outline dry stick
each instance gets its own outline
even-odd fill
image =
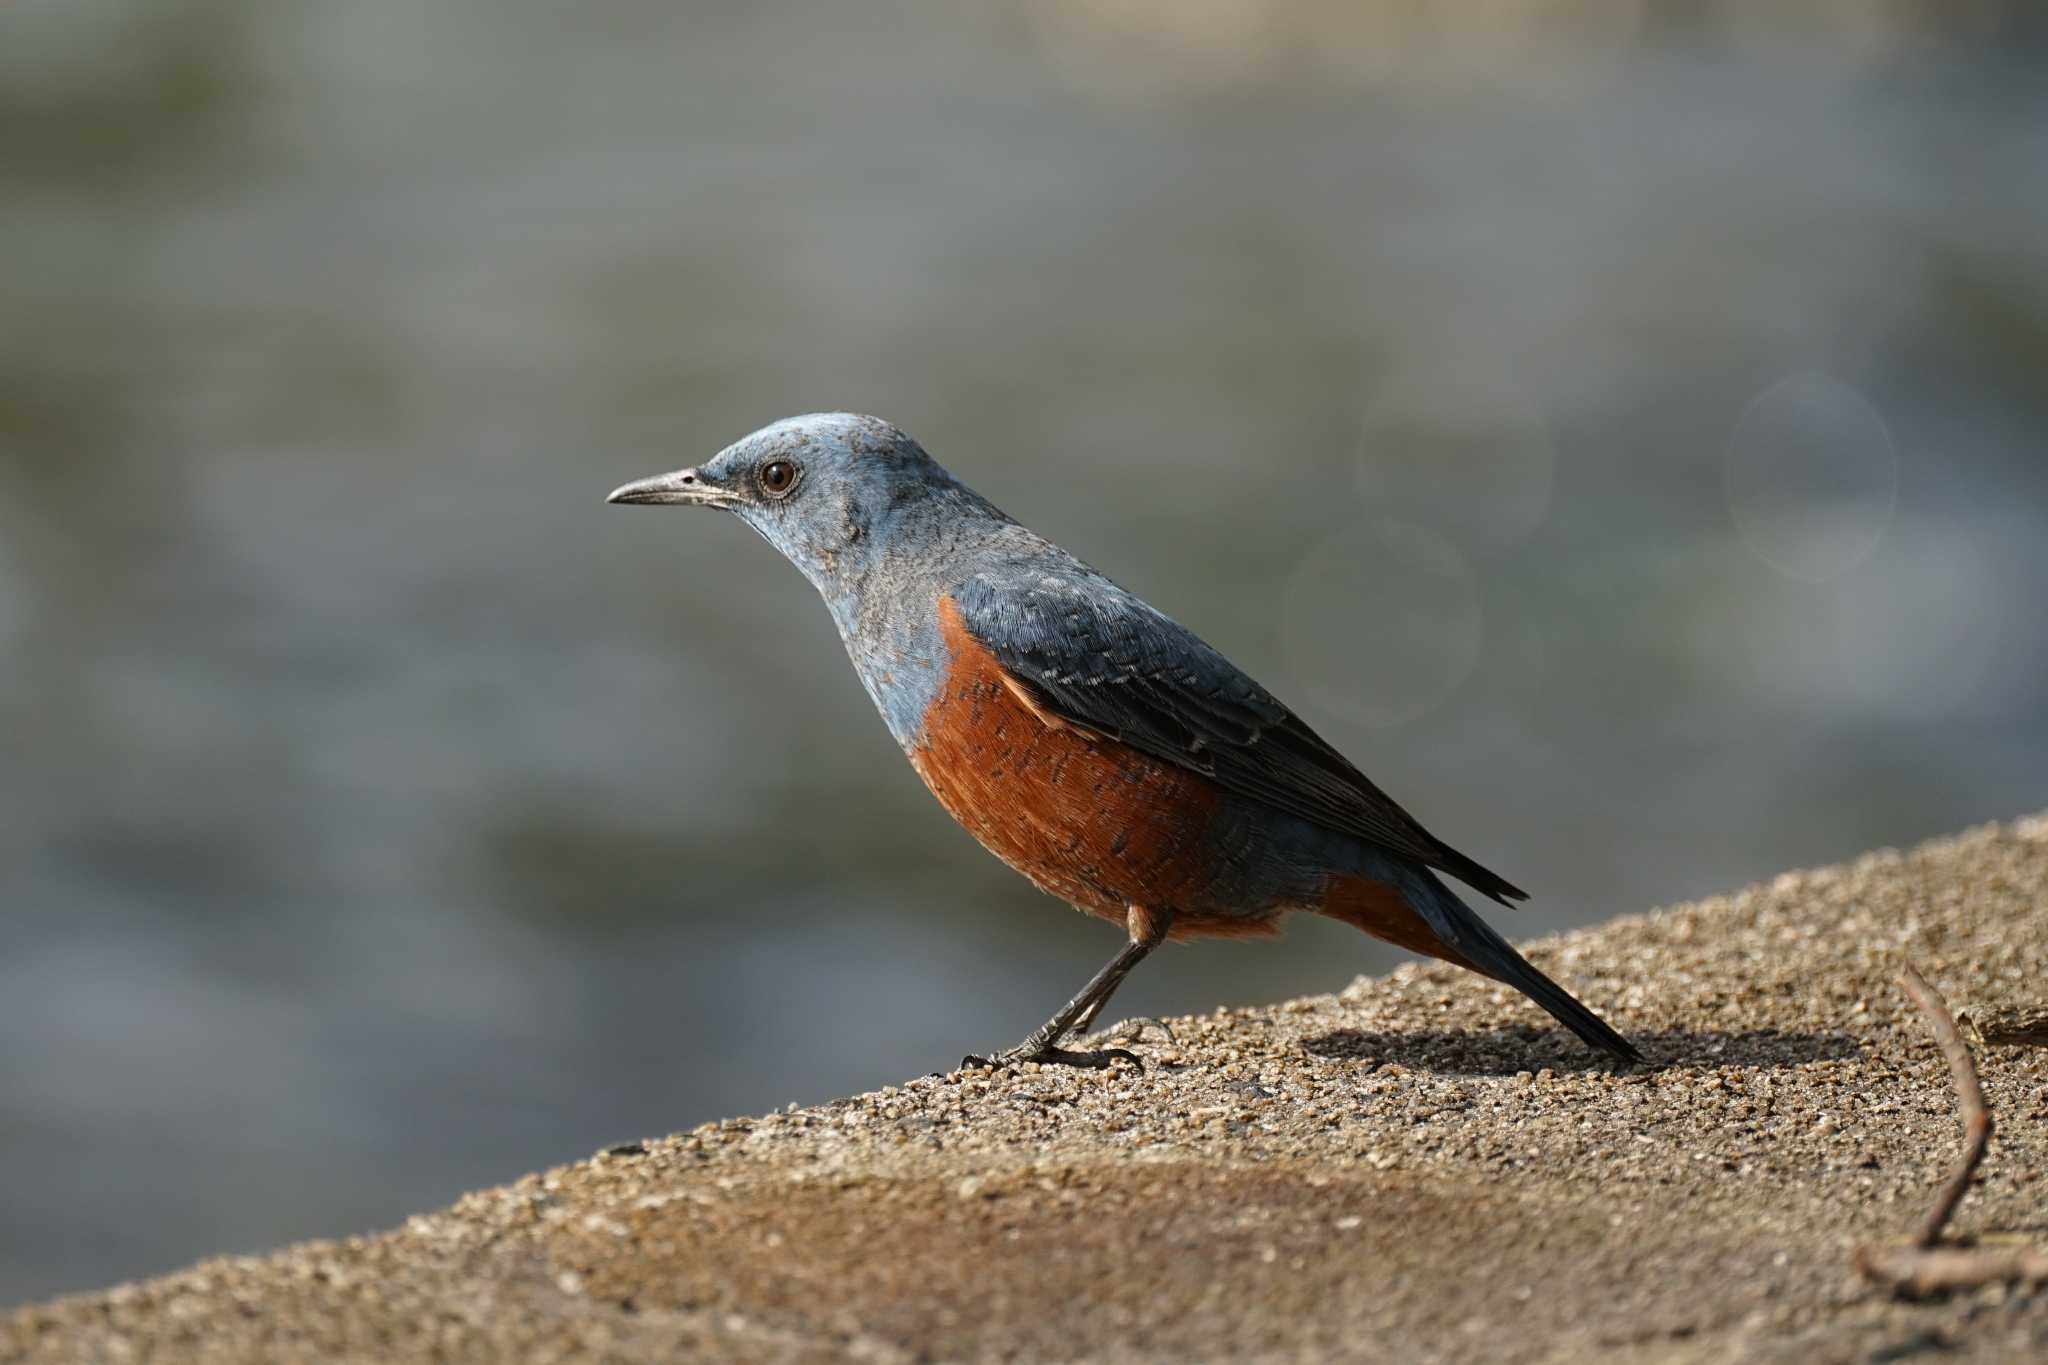
[[[1964,1139],[1963,1156],[1923,1223],[1914,1243],[1920,1250],[1934,1247],[1966,1192],[1971,1179],[1985,1154],[1995,1126],[1985,1102],[1972,1055],[1945,1001],[1909,962],[1900,973],[1900,982],[1928,1019],[1932,1031],[1947,1061],[1961,1111]]]
[[[2027,1248],[2007,1251],[1940,1248],[1934,1246],[1967,1191],[1970,1180],[1985,1154],[1994,1128],[1972,1056],[1945,1001],[1910,963],[1901,972],[1900,982],[1925,1015],[1948,1063],[1961,1110],[1965,1142],[1963,1156],[1910,1244],[1867,1244],[1856,1249],[1855,1264],[1863,1275],[1894,1290],[1919,1295],[2015,1280],[2048,1282],[2048,1256]]]
[[[2048,1283],[2048,1254],[2024,1247],[2008,1250],[1948,1248],[1919,1249],[1905,1244],[1871,1245],[1858,1248],[1855,1266],[1867,1278],[1905,1296],[1920,1297],[2011,1282]]]

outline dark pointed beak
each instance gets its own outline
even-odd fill
[[[606,500],[613,504],[733,506],[739,501],[730,492],[709,483],[699,469],[691,468],[655,476],[626,484],[614,490]]]

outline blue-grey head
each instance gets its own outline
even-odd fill
[[[935,596],[962,546],[974,542],[974,528],[1014,527],[1006,517],[951,477],[908,435],[880,419],[843,412],[793,417],[759,429],[702,464],[625,485],[609,495],[612,503],[705,506],[726,509],[741,518],[802,571],[824,597],[858,673],[900,743],[912,743],[937,680],[938,647]]]
[[[921,533],[947,512],[993,511],[951,477],[907,434],[879,418],[837,411],[789,418],[754,431],[701,465],[627,484],[610,494],[611,503],[707,506],[731,511],[767,540],[833,600],[883,561],[930,539]]]

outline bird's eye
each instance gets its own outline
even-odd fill
[[[768,495],[779,498],[785,496],[794,488],[799,476],[798,466],[792,461],[777,459],[764,464],[759,471],[759,477],[762,488]]]

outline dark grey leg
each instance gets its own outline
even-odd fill
[[[1114,987],[1098,996],[1082,1015],[1076,1018],[1070,1027],[1071,1031],[1076,1034],[1086,1034],[1091,1030],[1096,1020],[1114,992]]]
[[[1164,938],[1171,921],[1170,913],[1153,912],[1145,914],[1134,911],[1129,920],[1133,937],[1056,1015],[1018,1045],[988,1057],[970,1055],[963,1059],[962,1067],[985,1066],[1000,1067],[1026,1061],[1035,1061],[1094,1068],[1106,1067],[1118,1057],[1142,1066],[1140,1060],[1126,1049],[1114,1048],[1098,1051],[1070,1051],[1057,1046],[1081,1021],[1091,1021],[1128,974]]]

